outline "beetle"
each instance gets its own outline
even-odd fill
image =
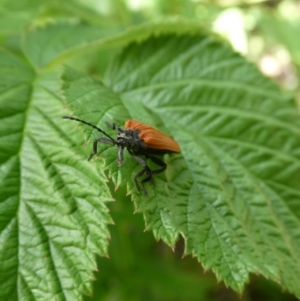
[[[92,127],[107,137],[96,138],[93,143],[93,151],[87,160],[91,160],[93,156],[97,154],[97,147],[98,143],[103,143],[118,146],[118,165],[122,166],[124,162],[123,156],[124,148],[128,151],[142,167],[142,168],[133,178],[136,189],[140,192],[141,190],[137,179],[145,174],[145,178],[141,181],[143,192],[147,197],[148,194],[144,183],[149,182],[154,186],[153,175],[161,173],[167,168],[167,164],[163,161],[155,156],[156,155],[171,153],[180,153],[180,148],[177,142],[165,134],[153,127],[144,123],[130,119],[125,122],[125,129],[120,128],[116,123],[111,124],[107,123],[107,125],[116,131],[116,139],[113,138],[99,127],[86,121],[70,116],[63,116],[62,118],[76,121]],[[145,159],[149,159],[161,168],[151,170]]]

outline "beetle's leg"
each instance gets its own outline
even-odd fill
[[[154,183],[153,176],[152,178],[153,173],[150,169],[149,167],[149,170],[146,170],[146,178],[144,178],[141,182],[143,186],[144,189],[144,185],[146,182],[150,182],[154,187]]]
[[[152,174],[151,170],[145,161],[141,157],[134,155],[134,157],[137,161],[143,168],[142,170],[137,173],[134,177],[134,182],[136,187],[139,192],[140,190],[140,189],[139,185],[137,181],[137,178],[141,177],[145,172],[147,177],[141,181],[143,189],[144,194],[147,196],[148,194],[146,189],[144,185],[145,183],[146,182],[151,181],[152,175]]]
[[[101,142],[102,143],[114,145],[115,143],[109,139],[105,138],[99,138],[95,140],[94,139],[93,147],[93,151],[90,156],[89,155],[88,161],[91,160],[92,157],[97,154],[97,146],[98,142]]]
[[[136,188],[139,193],[140,191],[140,187],[138,183],[137,178],[141,176],[145,173],[145,169],[143,169],[137,173],[134,177],[134,183]],[[147,192],[146,194],[144,190],[144,192],[147,196]]]
[[[118,166],[122,166],[124,161],[123,159],[123,155],[124,147],[120,145],[119,144],[118,159]]]
[[[150,159],[156,164],[160,166],[161,166],[161,168],[156,170],[152,170],[152,175],[154,174],[158,174],[162,172],[167,168],[167,164],[163,161],[160,159],[156,157],[150,156],[148,154],[148,158]]]

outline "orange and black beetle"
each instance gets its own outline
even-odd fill
[[[108,124],[112,129],[116,130],[117,139],[114,139],[100,128],[86,121],[70,116],[63,116],[63,118],[77,121],[92,127],[106,136],[106,138],[102,137],[95,140],[93,144],[93,151],[87,160],[90,160],[93,156],[97,154],[97,146],[98,142],[114,145],[118,147],[118,165],[123,166],[123,153],[124,149],[128,150],[129,154],[131,154],[143,168],[143,169],[134,176],[134,182],[137,190],[140,191],[140,188],[137,179],[146,173],[146,177],[141,181],[144,194],[148,195],[147,191],[145,187],[145,183],[150,181],[154,185],[152,176],[162,172],[166,169],[167,164],[160,159],[154,156],[155,155],[170,153],[180,153],[180,148],[177,142],[153,127],[138,121],[131,120],[125,121],[125,129],[122,129],[114,123],[113,125]],[[141,156],[151,160],[156,164],[160,166],[160,168],[152,171],[144,159]]]

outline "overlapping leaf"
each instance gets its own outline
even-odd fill
[[[186,253],[196,255],[206,269],[213,269],[218,277],[240,292],[251,273],[260,273],[300,296],[298,276],[300,272],[299,190],[300,176],[300,142],[299,119],[293,103],[282,96],[274,84],[259,73],[255,67],[227,48],[207,37],[195,36],[176,37],[172,36],[160,36],[139,44],[130,44],[116,59],[106,75],[105,86],[83,75],[74,75],[70,69],[66,71],[64,77],[64,90],[76,116],[89,117],[92,122],[101,125],[108,118],[120,123],[125,118],[131,117],[156,126],[173,136],[181,144],[182,154],[165,157],[168,167],[165,175],[158,176],[150,198],[139,196],[133,192],[133,197],[137,210],[144,212],[147,227],[152,229],[157,237],[173,246],[179,234],[184,236],[186,243]],[[108,153],[107,163],[117,186],[124,180],[134,192],[130,177],[139,167],[118,170],[109,150],[105,146],[100,149],[101,156]],[[102,110],[111,105],[112,114],[108,116],[101,115]],[[111,95],[107,98],[99,97],[104,93]],[[126,158],[126,164],[132,164],[130,158]]]
[[[0,51],[0,74],[1,78],[0,91],[0,224],[0,279],[1,285],[0,300],[80,300],[82,293],[90,293],[91,289],[92,273],[96,268],[94,253],[105,255],[107,251],[107,241],[109,236],[106,225],[111,221],[104,203],[111,198],[105,183],[106,179],[99,166],[88,164],[80,147],[76,154],[74,150],[82,140],[82,136],[69,124],[62,125],[62,110],[63,104],[58,93],[58,73],[54,72],[38,76],[30,66],[7,52]]]

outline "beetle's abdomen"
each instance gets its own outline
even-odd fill
[[[159,151],[164,152],[174,152],[178,153],[180,152],[180,148],[177,142],[168,136],[161,132],[155,128],[146,124],[133,120],[129,120],[125,122],[125,127],[126,129],[135,130],[139,130],[138,136],[143,140],[146,146],[154,151],[157,150],[159,153]]]

